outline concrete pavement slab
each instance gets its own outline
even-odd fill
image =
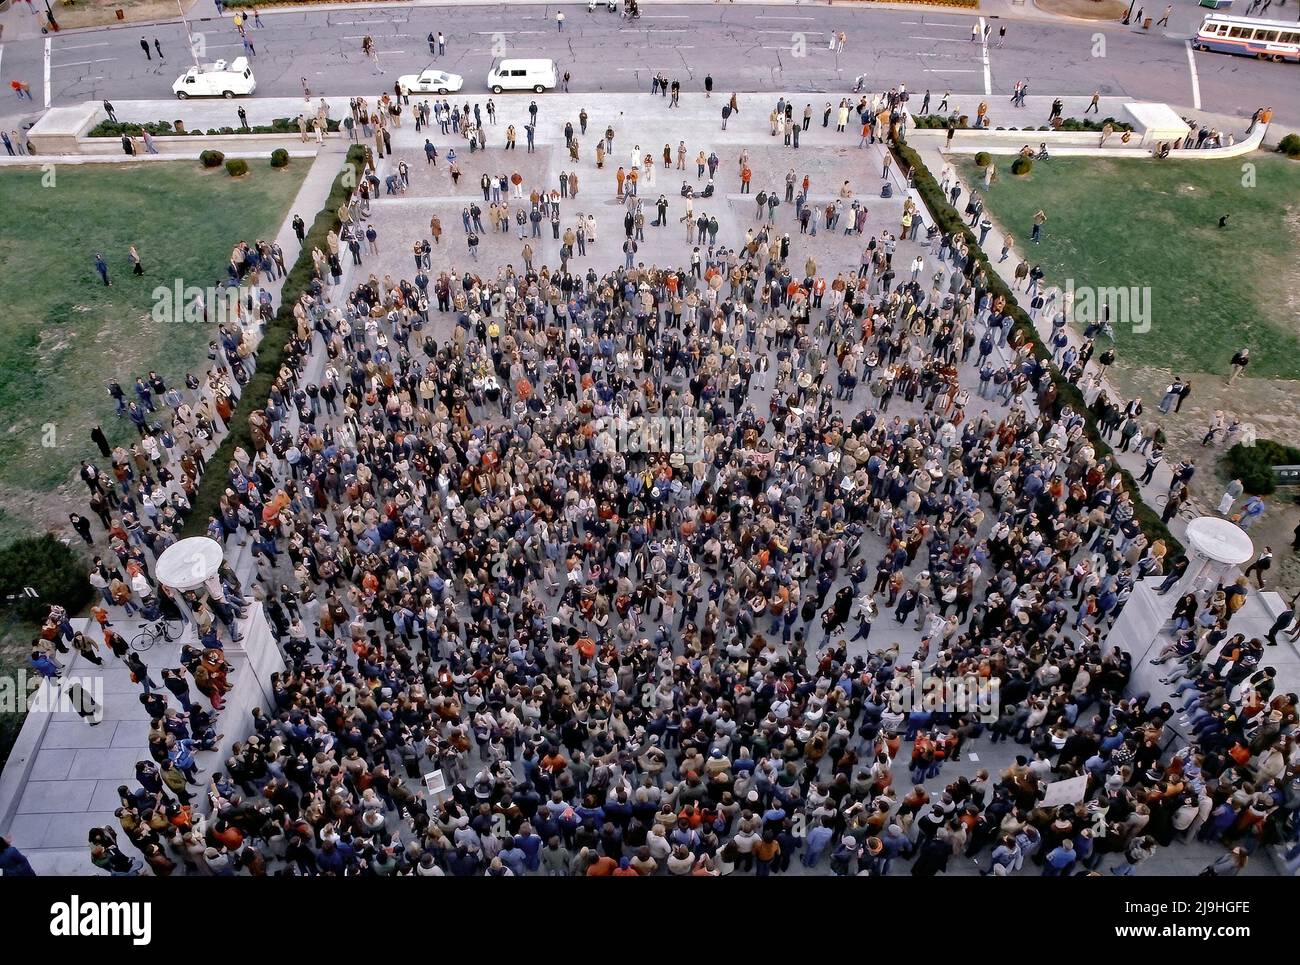
[[[96,784],[94,779],[69,779],[65,780],[29,780],[18,805],[18,813],[53,813],[83,811],[87,809]]]
[[[39,753],[33,763],[29,778],[32,782],[43,781],[60,781],[68,778],[77,753],[76,749],[62,749],[46,748]]]

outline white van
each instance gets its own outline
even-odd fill
[[[252,94],[256,88],[256,82],[247,58],[240,56],[228,63],[222,59],[207,65],[191,67],[174,82],[173,90],[178,99],[185,99],[192,96],[221,96],[226,98]]]
[[[491,91],[496,94],[509,90],[531,90],[537,94],[557,86],[557,76],[555,62],[549,59],[505,59],[498,61],[494,61],[488,73],[487,83]]]

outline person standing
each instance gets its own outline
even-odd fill
[[[1182,381],[1176,375],[1172,382],[1168,384],[1164,393],[1158,405],[1159,410],[1164,414],[1168,414],[1175,401],[1179,398],[1182,388]]]
[[[152,55],[149,43],[144,37],[141,37],[139,42],[142,49],[145,54],[148,61],[152,61]]]
[[[1034,214],[1032,220],[1031,240],[1036,244],[1040,243],[1042,227],[1047,219],[1045,212],[1039,208]]]
[[[1233,384],[1245,370],[1250,360],[1250,353],[1249,348],[1241,348],[1231,359],[1230,364],[1232,371],[1227,381],[1229,385]]]
[[[1244,491],[1244,486],[1240,478],[1235,478],[1228,483],[1217,507],[1218,514],[1226,516],[1230,513],[1237,499],[1241,497]]]
[[[108,266],[101,252],[96,252],[94,258],[94,266],[102,281],[105,287],[111,287],[111,282],[109,278]]]
[[[1273,554],[1270,547],[1265,546],[1263,550],[1251,564],[1243,570],[1243,575],[1248,577],[1254,572],[1258,588],[1262,590],[1264,586],[1264,575],[1271,567],[1273,559]]]

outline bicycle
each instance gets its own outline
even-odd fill
[[[131,639],[131,647],[138,652],[145,652],[154,646],[160,637],[167,642],[173,642],[181,637],[182,625],[180,621],[176,620],[159,619],[149,624],[145,624],[137,634]]]

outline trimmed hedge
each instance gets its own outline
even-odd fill
[[[1130,123],[1118,120],[1109,116],[1100,120],[1071,118],[1064,118],[1057,129],[1061,131],[1087,131],[1100,133],[1105,125],[1109,123],[1114,131],[1119,133],[1132,131],[1133,127]]]
[[[295,118],[276,118],[268,125],[257,125],[246,128],[226,126],[204,130],[199,129],[177,132],[172,122],[167,121],[131,122],[121,122],[103,121],[88,132],[88,137],[109,137],[120,138],[124,133],[139,137],[144,129],[154,136],[203,136],[269,134],[300,134]],[[327,121],[327,130],[334,133],[340,130],[340,121],[332,118]]]
[[[1033,164],[1032,159],[1023,155],[1019,155],[1013,161],[1011,165],[1011,171],[1013,175],[1020,176],[1028,175],[1032,169]]]
[[[930,115],[914,115],[912,125],[914,129],[946,129],[951,115],[928,114]],[[961,115],[958,119],[957,129],[962,130],[968,129],[968,125],[962,119],[965,115]]]
[[[232,177],[239,177],[248,174],[249,168],[247,161],[241,158],[226,160],[225,167],[228,174]]]
[[[287,150],[280,148],[272,152],[270,158],[270,163],[273,168],[282,168],[287,166],[290,162],[290,157]]]
[[[944,6],[968,9],[979,9],[979,0],[882,0],[882,2],[893,2],[919,4],[934,6]],[[251,5],[254,0],[247,0]]]
[[[214,168],[219,167],[224,163],[225,159],[224,153],[214,150],[206,150],[200,153],[199,159],[202,165],[206,168]]]
[[[911,175],[914,186],[940,229],[964,240],[985,273],[992,297],[1004,297],[1012,323],[1012,331],[1020,333],[1030,346],[1032,354],[1048,371],[1056,391],[1055,415],[1067,406],[1083,418],[1085,432],[1098,459],[1113,457],[1113,450],[1102,436],[1095,419],[1078,387],[1067,380],[1052,363],[1050,352],[1042,341],[1031,318],[1019,305],[1014,293],[1000,277],[960,213],[948,201],[947,196],[916,152],[903,141],[893,141],[890,145],[900,170]],[[1143,501],[1136,480],[1112,458],[1113,469],[1120,475],[1124,490],[1130,494],[1137,522],[1150,542],[1163,541],[1167,548],[1166,559],[1173,559],[1184,552],[1183,546],[1156,512]]]
[[[332,3],[340,3],[351,2],[351,0],[225,0],[222,5],[228,9],[245,9],[290,6],[326,6]],[[378,6],[384,6],[384,0],[376,0]],[[921,2],[921,0],[902,0],[902,2]]]
[[[86,563],[69,547],[50,533],[41,536],[19,539],[0,551],[0,597],[19,596],[11,607],[18,617],[29,622],[42,623],[52,605],[61,605],[72,615],[83,609],[90,601],[95,592],[88,580]],[[21,596],[25,587],[32,587],[39,593],[38,600]]]
[[[107,119],[102,121],[88,132],[87,137],[106,137],[119,138],[124,134],[140,137],[145,130],[153,136],[168,136],[176,134],[173,123],[165,120],[142,122],[115,122]]]
[[[248,418],[251,411],[264,408],[283,361],[285,347],[296,329],[293,308],[313,278],[314,264],[311,254],[315,247],[328,250],[327,235],[341,226],[336,212],[349,198],[366,162],[367,148],[354,144],[348,151],[346,163],[333,183],[329,195],[305,236],[301,250],[282,285],[280,307],[268,325],[257,352],[257,367],[248,383],[242,387],[239,405],[232,415],[226,436],[210,459],[192,500],[192,511],[183,528],[184,536],[205,535],[210,517],[219,515],[219,505],[228,484],[227,468],[238,446],[252,453],[254,449]]]
[[[1230,476],[1240,479],[1246,492],[1256,495],[1269,495],[1277,488],[1272,466],[1300,464],[1300,449],[1267,439],[1257,439],[1251,447],[1238,442],[1228,450],[1224,457],[1224,467]]]

